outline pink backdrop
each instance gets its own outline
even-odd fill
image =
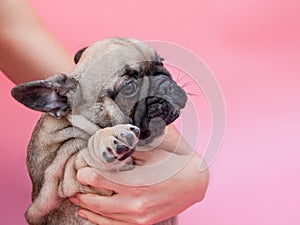
[[[300,127],[300,66],[300,30],[299,1],[294,0],[254,0],[167,1],[112,0],[106,1],[87,0],[83,1],[59,0],[46,1],[32,0],[32,3],[47,25],[64,44],[72,52],[96,40],[111,36],[129,36],[144,40],[163,40],[177,43],[190,49],[203,58],[214,72],[222,88],[227,106],[227,130],[221,152],[210,169],[211,173],[210,185],[205,199],[180,215],[182,225],[191,225],[208,224],[212,225],[253,224],[276,225],[300,223],[300,143],[299,139]],[[39,114],[26,109],[14,101],[10,96],[10,90],[14,85],[0,73],[0,101],[1,105],[0,120],[1,127],[0,148],[0,173],[1,177],[0,194],[0,224],[25,224],[23,214],[30,201],[30,185],[25,166],[25,149],[32,130]]]

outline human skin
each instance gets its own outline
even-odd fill
[[[53,37],[42,23],[27,0],[0,0],[0,54],[0,68],[3,73],[5,73],[10,80],[17,84],[27,82],[33,80],[43,79],[56,73],[69,72],[74,66],[70,53]]]
[[[91,194],[79,194],[74,198],[72,198],[72,202],[84,208],[79,211],[79,215],[90,220],[96,224],[109,225],[113,224],[120,225],[138,224],[143,225],[154,224],[158,222],[180,213],[195,203],[201,201],[204,197],[208,182],[208,175],[207,171],[202,172],[198,171],[199,165],[201,159],[196,153],[179,173],[162,182],[151,185],[130,187],[126,185],[117,184],[99,176],[98,173],[91,168],[84,168],[79,171],[77,177],[82,184],[114,190],[117,194],[113,195],[112,197],[98,196]],[[186,156],[178,156],[183,160],[187,160]]]
[[[205,195],[208,183],[208,174],[207,170],[200,172],[199,169],[201,158],[181,137],[175,127],[170,125],[166,137],[161,145],[155,150],[155,154],[151,154],[144,152],[139,152],[133,156],[138,166],[133,170],[126,173],[133,173],[138,172],[140,166],[150,164],[154,161],[166,156],[166,154],[176,154],[171,152],[178,143],[177,154],[173,157],[187,163],[177,174],[162,182],[151,185],[130,186],[116,183],[109,181],[97,173],[91,168],[84,168],[78,171],[77,178],[83,184],[115,190],[116,194],[111,197],[105,197],[92,194],[79,194],[70,199],[73,203],[81,206],[78,215],[88,219],[96,224],[124,225],[131,224],[152,224],[173,216],[178,214],[197,202],[201,201]],[[10,80],[17,84],[34,80],[43,79],[57,73],[67,73],[74,67],[74,63],[70,54],[48,31],[33,10],[27,0],[12,0],[8,1],[0,0],[0,70],[5,73]]]

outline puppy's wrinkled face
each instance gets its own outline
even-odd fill
[[[111,91],[111,97],[115,102],[124,114],[130,118],[130,123],[140,128],[141,132],[140,137],[141,140],[149,139],[149,141],[158,136],[161,135],[166,125],[172,123],[180,114],[180,110],[185,106],[187,98],[184,90],[173,81],[169,73],[163,66],[161,62],[144,62],[144,64],[139,71],[132,69],[129,67],[126,73],[126,78],[116,89]],[[149,64],[146,67],[145,64]]]
[[[162,58],[151,48],[140,42],[124,43],[101,51],[106,53],[94,61],[88,72],[81,76],[81,83],[86,83],[84,79],[92,80],[93,72],[96,76],[100,76],[106,79],[101,79],[101,85],[96,83],[94,88],[89,86],[88,90],[92,93],[86,93],[85,96],[90,96],[98,90],[100,90],[97,97],[96,104],[95,117],[98,125],[102,127],[110,126],[114,124],[112,121],[118,114],[117,112],[112,115],[104,115],[97,109],[100,105],[106,107],[117,107],[122,113],[125,119],[123,123],[130,123],[140,128],[141,132],[140,139],[150,141],[154,138],[161,135],[166,125],[170,124],[180,115],[180,111],[185,105],[187,100],[187,96],[182,88],[178,86],[164,66]],[[92,54],[91,50],[86,52],[80,52],[79,54],[86,54],[85,57]],[[113,103],[109,105],[105,102],[107,98],[111,99]],[[84,58],[79,60],[79,64],[86,61]],[[103,62],[110,62],[110,64],[105,63],[106,68],[103,70],[104,66]],[[96,87],[102,86],[101,90]],[[74,58],[79,58],[78,55]]]

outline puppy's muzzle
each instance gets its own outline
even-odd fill
[[[172,104],[175,108],[180,109],[184,108],[187,100],[187,98],[186,94],[183,89],[179,87],[176,83],[167,76],[165,75],[157,75],[152,77],[152,82],[153,86],[151,91],[153,96],[159,97],[164,99]]]

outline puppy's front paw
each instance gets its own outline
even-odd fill
[[[123,161],[129,157],[134,151],[139,139],[140,132],[139,128],[130,124],[121,124],[119,125],[115,125],[114,127],[110,127],[102,129],[96,132],[96,134],[92,136],[89,142],[89,149],[94,151],[95,156],[100,156],[105,163],[111,163],[117,161]]]

